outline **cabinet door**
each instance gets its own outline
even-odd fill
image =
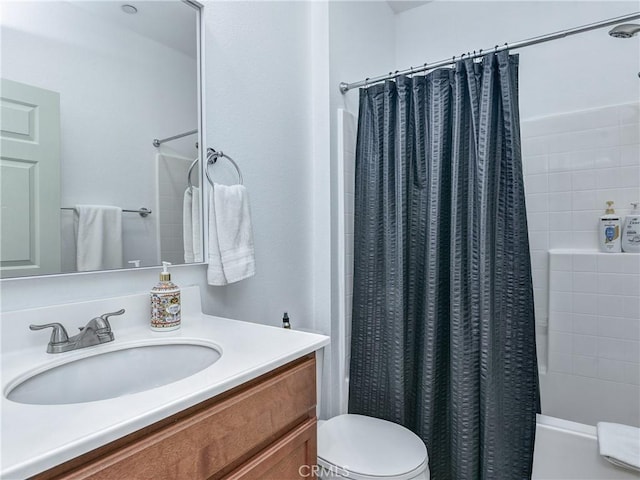
[[[258,454],[237,470],[226,477],[225,480],[280,480],[315,479],[317,471],[317,424],[316,419],[312,418],[304,423]]]
[[[163,426],[148,432],[134,433],[131,440],[116,441],[114,446],[106,446],[68,463],[38,475],[34,480],[191,480],[220,479],[230,472],[237,471],[254,457],[280,443],[313,419],[313,443],[302,447],[295,455],[303,455],[315,464],[315,408],[316,398],[315,361],[313,357],[307,357],[293,362],[238,389],[194,407],[193,411],[162,421]],[[294,444],[301,446],[310,434],[308,433]],[[273,479],[286,480],[286,476],[278,476],[274,473]]]

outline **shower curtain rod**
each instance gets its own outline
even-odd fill
[[[640,12],[626,15],[568,29],[511,43],[506,43],[487,49],[482,49],[478,52],[462,54],[458,59],[474,59],[482,56],[491,51],[513,50],[558,39],[623,22],[640,18]],[[440,67],[454,64],[456,60],[455,55],[451,58],[433,63],[426,63],[418,67],[413,67],[400,71],[391,72],[388,74],[366,79],[361,81],[351,83],[341,82],[339,86],[341,93],[344,94],[349,90],[355,88],[365,86],[365,87],[404,75],[413,74],[430,70]]]
[[[154,139],[152,144],[156,147],[158,147],[163,143],[180,138],[191,135],[195,134],[199,131],[196,129],[190,131],[173,136],[162,139]]]

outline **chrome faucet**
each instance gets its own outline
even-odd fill
[[[50,340],[47,346],[47,353],[60,353],[83,348],[113,341],[114,337],[108,317],[122,314],[126,311],[122,309],[118,311],[104,314],[89,321],[86,326],[80,328],[80,333],[70,338],[69,337],[63,325],[59,323],[53,323],[42,325],[29,325],[30,330],[40,330],[46,328],[53,328]]]

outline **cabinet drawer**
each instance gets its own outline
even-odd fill
[[[197,479],[220,478],[233,470],[300,424],[315,418],[315,358],[310,356],[291,363],[242,386],[187,410],[187,414],[178,414],[163,421],[160,427],[147,427],[148,433],[131,435],[131,441],[126,442],[127,437],[81,457],[54,469],[55,475],[43,474],[33,478],[86,479],[98,480],[143,479]]]
[[[236,471],[223,479],[225,480],[283,480],[316,479],[317,443],[317,422],[314,418],[307,421],[257,455]]]

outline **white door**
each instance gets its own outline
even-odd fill
[[[35,275],[60,272],[60,102],[59,93],[0,78],[0,277]]]

